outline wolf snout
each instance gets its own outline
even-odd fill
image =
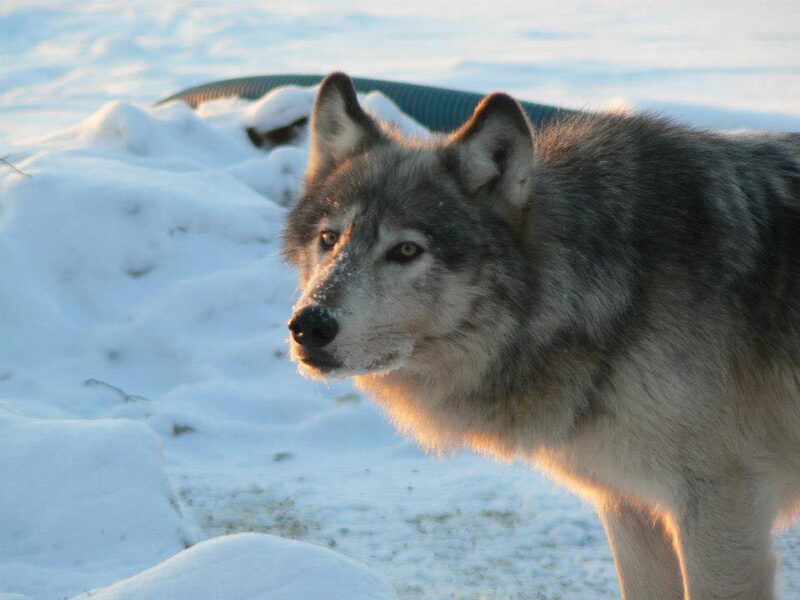
[[[305,347],[312,348],[321,348],[333,341],[337,334],[339,329],[337,321],[327,309],[317,306],[308,306],[303,309],[290,320],[288,326],[295,342]]]

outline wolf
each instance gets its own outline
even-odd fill
[[[594,503],[608,538],[625,600],[774,599],[773,528],[791,519],[800,504],[800,135],[722,134],[685,128],[657,116],[609,114],[565,115],[535,131],[517,101],[502,92],[485,96],[465,125],[450,134],[410,139],[364,111],[346,74],[333,73],[321,83],[311,120],[310,155],[303,193],[288,215],[284,235],[284,257],[299,269],[301,295],[289,323],[292,357],[306,376],[351,377],[381,405],[400,429],[417,437],[425,447],[442,451],[468,447],[505,459],[530,460]]]

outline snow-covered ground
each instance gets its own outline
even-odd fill
[[[345,382],[327,385],[302,380],[285,356],[285,327],[297,281],[279,259],[279,238],[286,202],[296,193],[306,158],[305,139],[265,151],[249,145],[243,126],[279,127],[309,109],[314,90],[287,89],[255,103],[219,100],[194,113],[180,103],[153,109],[150,103],[183,87],[219,78],[271,72],[323,72],[339,68],[360,75],[437,84],[479,91],[504,88],[530,100],[576,107],[619,105],[654,108],[700,126],[800,130],[800,3],[670,2],[646,10],[637,4],[564,2],[545,8],[500,1],[484,4],[411,2],[361,9],[356,2],[86,2],[5,0],[0,7],[0,154],[20,169],[0,168],[0,599],[122,598],[257,598],[304,600],[312,598],[431,600],[613,598],[619,594],[603,532],[589,507],[522,465],[500,464],[468,453],[442,458],[427,456],[395,433],[377,409]],[[786,599],[800,596],[800,528],[781,534],[779,586]],[[390,114],[384,97],[363,98],[376,112]]]

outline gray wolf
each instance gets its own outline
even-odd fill
[[[773,599],[772,528],[792,517],[800,499],[800,137],[791,135],[724,135],[688,129],[654,116],[600,114],[565,117],[535,132],[517,102],[501,92],[485,97],[467,123],[451,134],[418,139],[404,137],[360,108],[350,80],[337,72],[324,80],[312,115],[310,160],[303,194],[289,214],[285,232],[285,257],[299,268],[302,293],[290,322],[292,353],[302,372],[313,377],[351,376],[383,406],[396,424],[431,449],[445,450],[466,446],[501,457],[532,461],[593,502],[605,527],[624,599]]]

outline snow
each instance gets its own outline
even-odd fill
[[[353,2],[299,1],[279,6],[247,1],[219,4],[168,0],[125,3],[5,0],[0,9],[0,150],[21,172],[0,165],[0,564],[0,600],[67,598],[91,591],[93,598],[252,598],[264,590],[296,600],[315,597],[387,598],[388,583],[401,600],[552,598],[609,599],[619,594],[603,531],[590,507],[521,464],[501,464],[467,453],[452,457],[430,457],[395,432],[378,409],[346,382],[323,384],[302,380],[286,357],[286,325],[298,280],[280,260],[280,234],[287,205],[296,197],[307,157],[307,133],[301,126],[289,144],[254,148],[244,131],[288,126],[308,115],[315,90],[295,87],[278,90],[257,102],[223,99],[193,111],[179,103],[154,108],[151,103],[183,87],[221,78],[271,72],[323,72],[338,69],[361,75],[486,91],[502,87],[526,99],[572,106],[653,108],[702,127],[800,130],[800,10],[796,2],[776,2],[758,9],[744,4],[667,2],[648,8],[617,0],[598,5],[564,1],[545,10],[500,0],[488,5],[415,1],[364,9]],[[779,537],[779,587],[786,598],[800,595],[800,547],[796,526]],[[363,105],[415,135],[425,133],[383,94],[362,95]]]
[[[0,480],[4,483],[0,500],[0,589],[9,589],[36,597],[55,597],[66,588],[79,589],[104,581],[109,582],[170,556],[194,542],[198,535],[182,518],[178,499],[163,468],[160,438],[147,426],[131,420],[111,419],[77,420],[24,418],[0,412]]]
[[[395,594],[383,581],[357,562],[332,551],[313,545],[262,534],[244,533],[215,538],[201,543],[142,573],[101,590],[76,596],[73,600],[150,600],[154,598],[168,598],[176,600],[217,600],[221,598],[245,598],[252,600],[394,600]]]

